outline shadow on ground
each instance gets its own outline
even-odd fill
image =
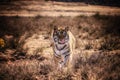
[[[120,7],[120,1],[118,0],[50,0],[51,1],[65,2],[80,2],[88,4],[97,5],[109,6]],[[48,0],[46,0],[46,1],[50,1]]]

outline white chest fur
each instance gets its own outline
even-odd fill
[[[68,42],[64,44],[60,44],[56,43],[55,45],[55,49],[54,47],[55,54],[60,55],[65,55],[63,54],[69,50],[69,46]]]

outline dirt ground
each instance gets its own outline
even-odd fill
[[[119,71],[120,73],[120,17],[120,10],[118,7],[102,6],[89,5],[82,3],[73,3],[53,2],[49,2],[29,1],[31,2],[25,1],[17,1],[4,5],[7,3],[0,5],[0,61],[0,79],[3,80],[119,80],[120,76]],[[75,37],[77,41],[76,50],[75,48],[73,59],[73,61],[74,59],[72,72],[59,72],[55,70],[55,66],[52,61],[52,57],[51,57],[53,53],[50,41],[50,33],[54,26],[61,26],[65,27],[68,26],[70,31],[72,32]]]

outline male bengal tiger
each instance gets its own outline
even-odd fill
[[[75,38],[69,29],[69,27],[54,27],[54,29],[53,29],[51,37],[52,37],[52,45],[54,54],[53,55],[53,59],[55,63],[55,65],[56,65],[58,70],[60,70],[65,67],[70,68],[72,65],[72,60],[73,52],[75,51],[73,51],[75,48],[75,42],[76,42]]]

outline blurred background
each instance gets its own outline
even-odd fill
[[[0,3],[0,79],[5,80],[119,80],[120,76],[119,72],[120,72],[120,0],[1,0]],[[51,40],[51,32],[54,26],[60,27],[64,27],[69,26],[70,30],[74,35],[77,41],[76,48],[74,52],[73,59],[73,67],[72,72],[59,72],[55,70],[56,65],[53,64],[52,59],[52,55],[53,53],[50,40]]]

